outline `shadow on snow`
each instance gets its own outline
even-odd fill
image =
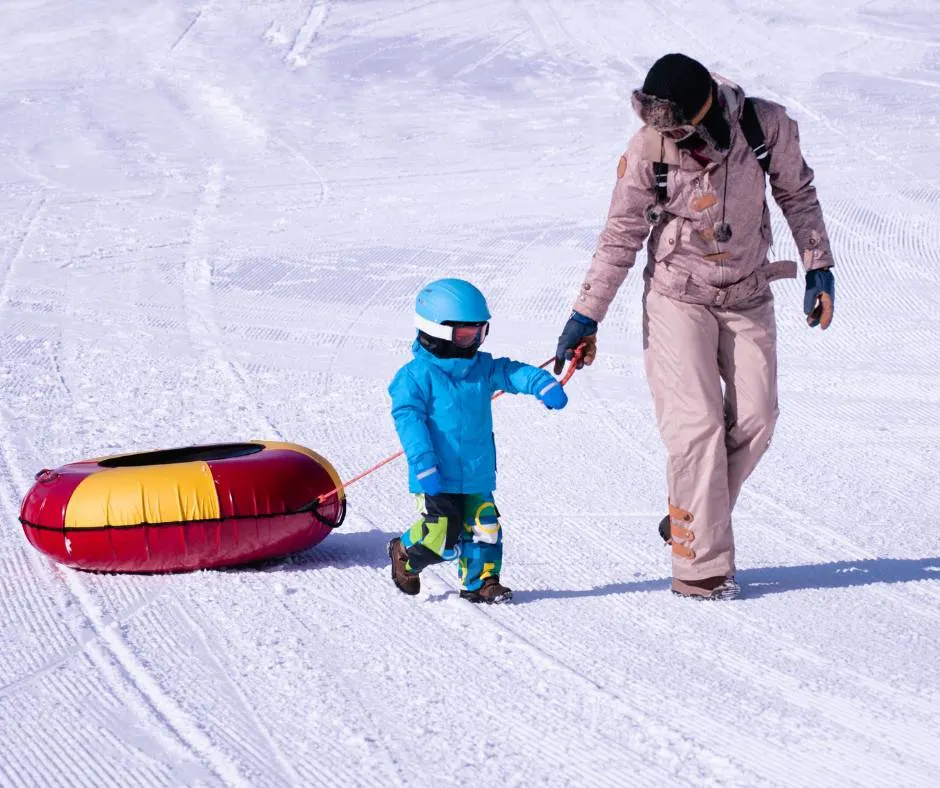
[[[739,571],[736,577],[742,588],[742,599],[755,599],[766,595],[801,590],[845,588],[883,583],[898,583],[929,580],[940,581],[940,557],[918,559],[900,559],[884,558],[802,565],[755,568]],[[668,589],[670,580],[660,579],[610,584],[589,589],[515,591],[513,603],[525,603],[545,599],[559,599],[613,595],[626,593],[660,591]]]
[[[848,588],[882,583],[887,584],[934,580],[940,582],[940,557],[914,559],[881,558],[788,566],[765,567],[741,570],[736,576],[743,589],[742,599],[756,599],[767,595],[794,591]],[[232,571],[260,570],[282,572],[307,571],[328,567],[338,568],[365,567],[380,569],[388,567],[387,542],[399,533],[373,529],[366,531],[332,534],[325,543],[285,559],[275,559]],[[669,588],[670,578],[615,583],[584,589],[551,589],[515,590],[513,602],[522,604],[547,599],[568,599],[648,592],[662,592]]]

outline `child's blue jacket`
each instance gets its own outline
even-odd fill
[[[416,340],[412,348],[414,359],[400,369],[389,386],[392,403],[392,416],[409,465],[409,490],[415,493],[421,492],[416,476],[419,472],[436,465],[442,476],[443,493],[487,493],[496,488],[496,457],[490,397],[499,389],[512,394],[538,394],[556,381],[548,372],[524,363],[479,352],[470,359],[441,359],[430,353]]]

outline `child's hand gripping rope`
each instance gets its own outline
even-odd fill
[[[537,393],[537,397],[545,406],[548,410],[559,410],[564,408],[568,402],[568,397],[560,383],[554,380]]]
[[[538,392],[537,397],[549,410],[561,410],[568,404],[568,397],[563,388],[570,380],[576,371],[584,366],[584,359],[590,348],[589,340],[584,340],[577,345],[571,353],[571,358],[567,372],[562,379],[551,383]],[[557,367],[557,359],[552,359],[556,362]]]

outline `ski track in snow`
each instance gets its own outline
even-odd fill
[[[240,712],[253,723],[255,729],[274,758],[279,774],[293,784],[301,782],[289,758],[271,735],[269,730],[254,711],[250,702],[237,683],[229,677],[230,668],[219,655],[217,648],[209,642],[209,636],[202,625],[195,620],[178,597],[174,597],[173,602],[181,620],[186,622],[193,638],[201,645],[203,658],[214,667],[213,673],[221,679],[237,699]],[[267,753],[263,753],[262,757],[267,758]]]
[[[236,765],[223,753],[216,748],[202,730],[198,722],[193,720],[166,694],[141,663],[139,657],[123,638],[117,623],[106,621],[85,583],[74,570],[64,570],[66,584],[78,601],[101,642],[88,647],[95,661],[103,671],[109,657],[117,662],[116,676],[112,681],[119,689],[122,682],[128,684],[131,693],[140,696],[145,708],[157,717],[162,725],[179,737],[186,747],[184,754],[195,754],[203,758],[227,785],[246,786],[252,784],[241,776]],[[180,748],[170,746],[170,754]]]
[[[213,314],[211,300],[211,288],[213,269],[206,247],[207,229],[218,210],[222,186],[222,170],[218,164],[212,164],[207,172],[206,185],[193,219],[193,225],[183,281],[183,297],[189,313],[194,346],[204,346],[209,357],[244,394],[242,398],[248,408],[254,410],[256,427],[266,437],[274,436],[281,440],[283,436],[258,407],[245,371],[224,349],[224,339]]]
[[[163,0],[142,10],[39,1],[9,8],[1,95],[7,96],[0,173],[0,515],[0,785],[680,785],[932,785],[938,770],[940,541],[930,528],[940,419],[937,300],[940,289],[940,188],[925,114],[937,91],[939,30],[929,14],[899,1],[835,4],[714,3],[706,29],[685,0],[660,4],[531,0],[468,3],[271,0],[241,7]],[[408,353],[414,292],[435,275],[469,276],[486,291],[495,318],[487,349],[537,363],[546,358],[589,259],[632,119],[628,96],[658,54],[686,50],[757,93],[787,105],[799,121],[837,257],[837,322],[824,336],[803,326],[800,282],[777,285],[782,415],[771,451],[741,495],[735,515],[741,577],[750,593],[736,605],[692,605],[668,595],[668,552],[654,530],[664,503],[663,460],[642,369],[639,270],[632,272],[604,325],[599,363],[573,378],[569,410],[549,415],[525,398],[504,398],[494,407],[506,540],[505,580],[517,590],[513,605],[482,609],[459,600],[453,564],[428,569],[419,598],[405,598],[390,585],[384,543],[413,517],[401,460],[354,486],[347,524],[311,552],[245,569],[162,577],[88,575],[55,566],[28,545],[17,524],[19,502],[40,467],[121,451],[273,436],[321,450],[346,478],[398,449],[384,388]],[[795,255],[785,221],[772,209],[776,256]],[[734,29],[733,47],[710,32]]]
[[[294,69],[307,65],[308,61],[306,54],[316,37],[318,32],[323,25],[329,12],[329,0],[314,0],[310,4],[305,21],[299,29],[285,60]]]
[[[47,202],[48,197],[44,195],[34,199],[30,202],[21,218],[14,228],[13,237],[8,248],[3,255],[0,272],[0,305],[6,304],[8,297],[8,292],[14,268],[40,217]]]
[[[198,10],[192,19],[180,34],[169,49],[169,53],[171,53],[179,47],[186,37],[193,29],[198,22],[203,12],[202,10]]]

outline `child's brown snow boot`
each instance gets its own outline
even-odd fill
[[[420,578],[418,573],[409,571],[407,565],[408,557],[400,538],[396,537],[388,542],[388,554],[391,560],[391,574],[393,581],[400,591],[409,595],[417,595],[420,591]]]
[[[473,591],[465,590],[460,590],[460,597],[474,603],[499,604],[510,601],[512,597],[512,590],[500,584],[498,576],[491,576],[484,581],[482,586],[478,589]]]

